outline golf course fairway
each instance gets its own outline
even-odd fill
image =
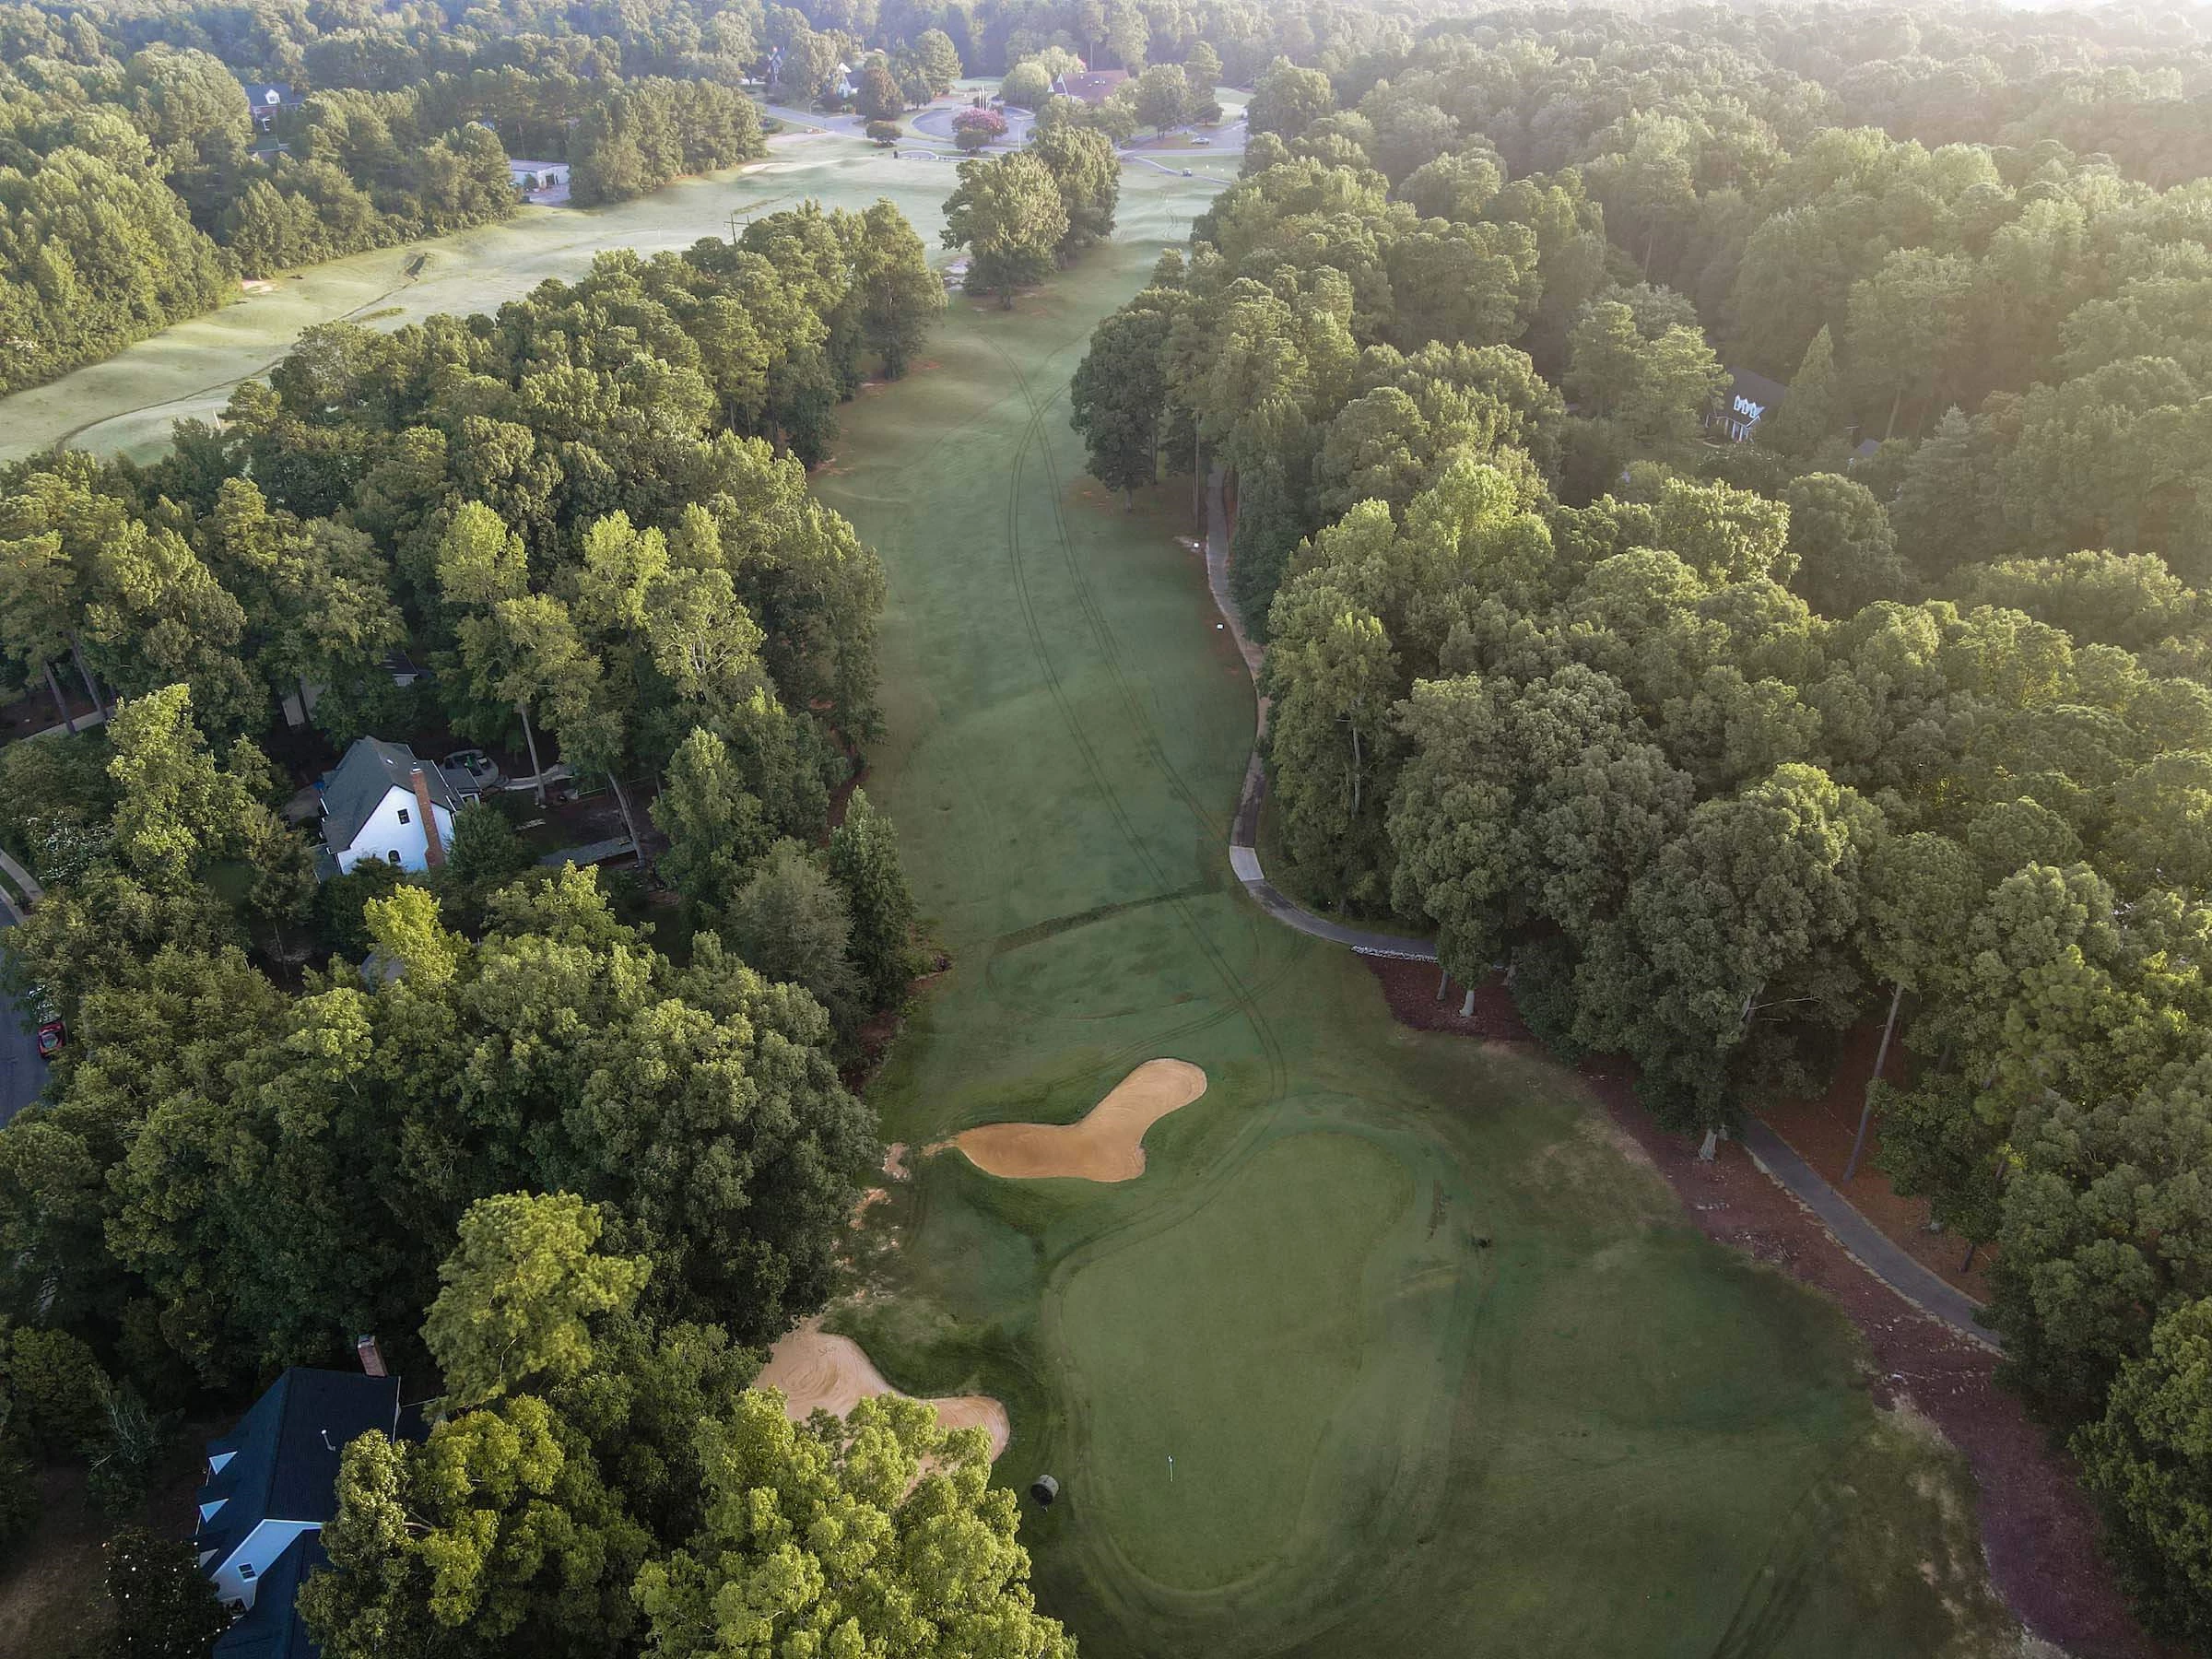
[[[1168,1057],[1203,1069],[1204,1094],[1149,1125],[1136,1178],[997,1180],[941,1147],[867,1213],[869,1294],[830,1315],[898,1386],[920,1394],[982,1393],[1007,1405],[1013,1439],[994,1477],[1018,1488],[1053,1473],[1060,1501],[1023,1507],[1040,1598],[1098,1659],[1247,1655],[1865,1655],[1866,1659],[2017,1653],[2018,1633],[1984,1583],[1972,1489],[1955,1453],[1868,1398],[1865,1352],[1834,1306],[1694,1232],[1661,1178],[1623,1149],[1571,1075],[1536,1058],[1398,1028],[1358,959],[1272,923],[1236,887],[1223,846],[1252,735],[1253,692],[1188,548],[1188,480],[1127,512],[1085,473],[1065,393],[1095,321],[1135,289],[1212,186],[1127,169],[1117,238],[1007,312],[959,299],[912,375],[843,411],[844,437],[817,488],[883,551],[890,589],[882,642],[888,737],[873,751],[868,792],[895,819],[922,910],[953,965],[925,988],[871,1091],[888,1139],[929,1147],[984,1123],[1076,1123],[1143,1062]]]
[[[1622,1149],[1572,1076],[1539,1059],[1397,1027],[1357,958],[1279,926],[1242,896],[1224,847],[1253,734],[1253,693],[1191,551],[1187,479],[1124,512],[1084,471],[1065,391],[1097,320],[1133,292],[1235,166],[1221,155],[1186,159],[1199,177],[1128,165],[1116,238],[1007,312],[958,298],[910,376],[841,410],[844,436],[815,486],[883,552],[890,591],[881,645],[888,736],[872,750],[868,792],[893,817],[927,924],[953,964],[924,990],[871,1090],[888,1139],[926,1148],[982,1124],[1074,1124],[1146,1062],[1177,1060],[1204,1073],[1204,1091],[1147,1126],[1131,1179],[994,1179],[951,1148],[915,1154],[859,1232],[870,1293],[829,1315],[898,1389],[1003,1402],[1012,1436],[993,1477],[1018,1488],[1051,1472],[1061,1500],[1024,1512],[1039,1595],[1094,1659],[1614,1655],[1905,1659],[2017,1653],[2017,1632],[1987,1588],[1963,1460],[1869,1398],[1864,1350],[1832,1305],[1696,1234],[1660,1178]],[[437,311],[483,311],[613,246],[677,247],[807,196],[854,209],[888,195],[933,244],[953,169],[822,137],[780,142],[769,162],[594,213],[533,208],[508,225],[321,266],[0,406],[0,452],[18,455],[65,438],[100,452],[151,455],[179,416],[211,414],[310,324],[349,314],[385,326]]]

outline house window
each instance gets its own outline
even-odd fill
[[[397,815],[399,823],[404,826],[409,824],[411,820],[409,810],[405,808],[400,808]]]
[[[243,1582],[252,1582],[256,1576],[255,1567],[249,1562],[241,1562],[238,1571],[240,1579]]]
[[[391,865],[397,866],[402,863],[401,854],[398,850],[389,850],[386,856]]]

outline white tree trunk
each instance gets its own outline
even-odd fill
[[[78,638],[73,633],[71,637],[71,652],[78,672],[96,710],[104,721],[108,712],[100,691],[96,677],[86,665]]]
[[[535,800],[540,808],[545,807],[547,799],[543,768],[540,759],[533,726],[526,703],[519,701],[515,706],[522,722],[532,766]]]
[[[634,854],[636,867],[641,870],[646,866],[641,840],[638,834],[627,792],[616,772],[611,768],[608,776]]]
[[[1697,1156],[1700,1161],[1712,1162],[1717,1155],[1717,1147],[1721,1132],[1716,1128],[1708,1128]]]
[[[46,680],[58,714],[66,732],[71,735],[76,735],[76,729],[74,719],[69,711],[52,664],[50,660],[42,665]]]
[[[1873,1070],[1869,1078],[1852,1151],[1842,1178],[1846,1183],[1854,1177],[1863,1155],[1869,1129],[1874,1100],[1874,1089],[1881,1077],[1901,1001],[1902,987],[1900,982],[1893,986],[1893,993]]]

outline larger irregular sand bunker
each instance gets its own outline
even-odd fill
[[[1147,1165],[1141,1140],[1154,1122],[1200,1098],[1206,1089],[1206,1077],[1199,1066],[1178,1059],[1150,1059],[1134,1070],[1077,1123],[1065,1125],[1017,1123],[984,1125],[961,1133],[954,1142],[980,1170],[1007,1179],[1070,1177],[1106,1182],[1125,1182],[1142,1174]]]
[[[768,1361],[752,1384],[757,1388],[776,1387],[785,1392],[787,1416],[797,1422],[820,1408],[842,1418],[863,1399],[897,1393],[879,1373],[860,1347],[850,1338],[823,1332],[818,1317],[805,1321],[772,1347]],[[1011,1432],[1006,1410],[997,1400],[984,1395],[959,1395],[927,1400],[946,1430],[977,1427],[986,1430],[994,1461],[1005,1451]]]

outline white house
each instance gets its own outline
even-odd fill
[[[474,794],[458,791],[437,763],[419,761],[408,747],[367,737],[357,740],[330,776],[322,795],[324,838],[337,874],[350,873],[362,860],[382,860],[405,870],[418,872],[441,865],[452,840],[454,812]]]
[[[295,106],[300,101],[290,86],[283,83],[247,84],[244,89],[256,130],[265,134],[273,132],[278,116],[285,110]]]
[[[199,1491],[195,1543],[199,1566],[239,1622],[215,1645],[216,1655],[295,1652],[288,1642],[272,1649],[262,1640],[274,1629],[291,1630],[291,1595],[309,1571],[321,1564],[318,1534],[335,1511],[335,1481],[344,1447],[364,1433],[418,1438],[419,1424],[403,1421],[397,1377],[293,1368],[284,1372],[241,1419],[229,1437],[208,1445],[207,1483]]]

